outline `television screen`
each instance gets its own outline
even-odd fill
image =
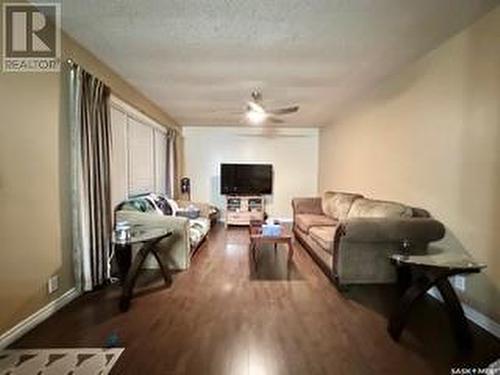
[[[241,195],[250,194],[272,194],[272,165],[268,164],[221,164],[221,194],[237,194]]]

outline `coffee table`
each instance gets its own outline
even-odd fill
[[[257,265],[257,254],[259,249],[262,244],[273,244],[276,251],[278,244],[282,243],[287,244],[288,250],[288,260],[291,261],[293,257],[294,250],[292,244],[292,233],[289,228],[281,225],[281,232],[279,236],[268,236],[262,234],[262,221],[252,221],[249,228],[250,238],[250,249],[252,257],[253,262]]]

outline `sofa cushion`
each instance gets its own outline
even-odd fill
[[[190,244],[192,248],[196,248],[201,241],[206,235],[210,229],[210,223],[209,219],[200,217],[198,218],[189,220],[189,230]]]
[[[322,200],[322,204],[323,212],[328,216],[335,219],[342,220],[346,218],[348,214],[350,208],[353,202],[357,199],[362,198],[362,195],[358,194],[351,193],[333,192],[325,192]]]
[[[122,202],[116,206],[115,211],[131,211],[147,213],[152,213],[161,214],[161,212],[156,210],[156,208],[152,202],[148,199],[147,195],[139,195],[141,196],[136,196]]]
[[[317,226],[310,228],[309,233],[310,237],[324,250],[330,253],[333,253],[333,249],[334,239],[335,233],[338,226]]]
[[[402,204],[394,202],[375,200],[368,199],[362,198],[364,199],[358,199],[353,202],[348,214],[348,218],[358,217],[367,218],[407,218],[412,217],[413,213],[412,208]]]
[[[295,216],[296,225],[304,232],[308,234],[310,228],[318,226],[334,226],[337,224],[337,220],[335,220],[329,217],[324,215],[310,214],[299,214]]]
[[[169,216],[174,215],[175,217],[175,209],[172,205],[172,200],[171,200],[160,194],[150,194],[150,196],[153,202],[156,206],[163,214],[164,215]]]

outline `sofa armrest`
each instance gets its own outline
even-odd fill
[[[401,218],[397,219],[389,218],[351,218],[341,222],[342,228],[342,240],[352,242],[402,242],[404,239],[414,243],[427,243],[432,241],[436,241],[444,237],[445,231],[444,225],[440,222],[431,218]]]
[[[292,198],[292,204],[293,212],[294,216],[298,214],[323,214],[321,203],[321,197],[308,197],[306,198]]]
[[[169,268],[177,270],[188,269],[190,262],[190,257],[191,249],[189,233],[189,221],[186,217],[165,216],[154,213],[147,213],[132,211],[116,211],[115,216],[117,221],[126,221],[133,225],[161,226],[173,232],[172,236],[166,238],[157,245],[161,251],[161,256],[165,256]]]
[[[188,227],[189,220],[184,217],[167,216],[161,215],[154,213],[146,213],[134,211],[129,211],[126,210],[122,211],[116,211],[116,221],[126,221],[133,225],[135,224],[157,226],[163,226],[173,231],[178,230],[183,230]]]

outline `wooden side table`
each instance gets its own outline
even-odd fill
[[[389,333],[394,340],[398,341],[403,330],[412,307],[428,290],[435,286],[441,294],[453,328],[459,347],[467,350],[472,343],[467,319],[459,300],[453,288],[449,282],[448,277],[459,274],[477,273],[487,266],[477,263],[466,254],[430,246],[428,254],[420,255],[391,255],[391,261],[399,268],[405,268],[407,276],[407,288],[400,301],[398,306],[390,318],[388,326]]]
[[[142,266],[145,260],[150,253],[154,256],[158,263],[166,285],[170,286],[172,282],[172,277],[167,265],[165,265],[156,246],[160,241],[172,235],[172,232],[164,228],[151,227],[145,226],[134,226],[131,230],[131,236],[125,240],[117,239],[113,232],[112,242],[115,248],[115,255],[117,259],[122,286],[122,294],[120,300],[119,306],[122,311],[126,311],[129,309],[135,283]],[[132,261],[132,245],[142,243],[142,246]]]

